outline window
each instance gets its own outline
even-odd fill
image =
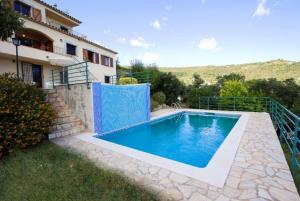
[[[105,66],[113,67],[113,58],[107,57],[109,56],[101,55],[101,64]]]
[[[88,61],[92,63],[100,64],[99,63],[99,54],[89,50],[85,49],[83,49],[83,60]]]
[[[69,30],[67,27],[60,25],[60,29],[63,31],[68,32]]]
[[[66,69],[62,69],[64,70],[60,71],[60,83],[63,84],[67,84],[68,82],[68,70]]]
[[[105,79],[105,83],[110,83],[110,76],[104,76]]]
[[[31,15],[31,7],[25,4],[18,1],[15,1],[14,3],[14,7],[15,11],[16,11],[22,14],[30,17]]]
[[[103,56],[103,65],[108,66],[110,65],[110,61],[109,57],[105,56]]]
[[[66,45],[66,52],[67,54],[76,56],[76,46],[68,43]]]

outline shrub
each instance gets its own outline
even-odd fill
[[[161,91],[166,95],[166,104],[170,105],[173,103],[178,101],[178,97],[184,95],[185,90],[185,86],[176,76],[171,73],[166,73],[158,72],[155,76],[154,80],[152,77],[151,88],[151,92],[153,93]]]
[[[166,97],[164,93],[162,92],[157,92],[152,95],[152,99],[158,103],[159,105],[160,103],[160,105],[165,103],[166,99]]]
[[[36,144],[42,141],[48,133],[55,117],[55,113],[51,107],[46,101],[46,94],[40,89],[24,83],[11,74],[0,75],[0,158],[10,152],[16,147],[25,148]]]
[[[151,111],[153,111],[157,108],[158,108],[160,104],[156,101],[152,99],[151,100]]]
[[[248,96],[248,90],[245,84],[242,82],[234,80],[230,81],[226,81],[224,84],[224,85],[221,90],[220,95],[222,97],[235,97]]]
[[[124,78],[120,78],[118,84],[122,85],[133,84],[137,84],[138,82],[136,78],[126,77],[122,77]]]

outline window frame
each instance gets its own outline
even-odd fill
[[[66,43],[66,54],[74,56],[77,56],[77,46],[70,43]],[[71,51],[71,55],[69,51],[68,53],[68,45],[70,47],[71,46],[75,47],[74,52],[74,53],[73,55]]]
[[[15,11],[23,15],[30,17],[32,17],[32,7],[29,5],[20,1],[14,1],[14,11]],[[17,6],[16,5],[20,6],[19,7],[19,10],[17,10]],[[24,12],[26,8],[27,10],[28,8],[27,12]]]
[[[104,78],[104,83],[110,84],[111,82],[111,76],[109,76],[105,75]],[[108,83],[106,79],[108,78]]]

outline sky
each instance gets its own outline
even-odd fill
[[[65,0],[44,0],[50,4],[57,4],[59,9],[65,11],[83,22],[75,30],[87,36],[91,40],[117,51],[119,60],[122,65],[128,65],[133,59],[139,59],[148,64],[155,63],[159,66],[169,67],[192,66],[237,64],[281,59],[296,61],[300,61],[300,0],[153,0],[149,1],[141,0],[87,0],[83,1]]]

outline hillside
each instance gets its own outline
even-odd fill
[[[159,70],[166,72],[171,72],[176,75],[176,76],[187,84],[192,83],[192,75],[197,72],[205,81],[207,83],[214,83],[217,76],[232,73],[237,73],[241,74],[245,76],[247,80],[255,79],[272,78],[276,78],[280,80],[284,80],[288,78],[294,78],[300,85],[300,62],[294,62],[282,60],[273,60],[273,61],[254,63],[236,65],[216,66],[191,67],[160,67]]]

